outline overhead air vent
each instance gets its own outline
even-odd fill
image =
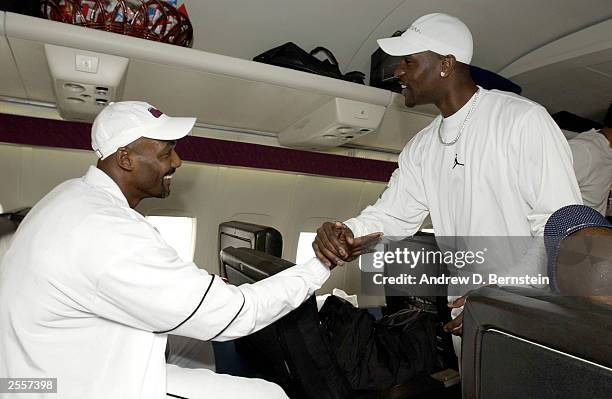
[[[385,113],[385,107],[381,106],[339,98],[335,98],[310,114],[302,118],[280,133],[278,137],[280,144],[289,147],[316,149],[321,148],[335,147],[350,142],[376,130],[379,126]]]
[[[120,100],[122,96],[125,72],[128,64],[127,58],[58,46],[45,44],[45,53],[54,84],[54,88],[58,109],[62,118],[91,121],[104,106],[111,102]]]

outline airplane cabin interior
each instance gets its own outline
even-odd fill
[[[91,122],[109,103],[132,100],[147,101],[168,115],[196,117],[191,134],[176,143],[176,152],[184,161],[173,179],[170,197],[146,199],[135,208],[182,258],[236,286],[259,283],[315,256],[312,244],[322,223],[351,219],[383,196],[406,144],[441,114],[434,104],[407,107],[395,71],[400,60],[381,51],[376,40],[400,35],[421,15],[440,11],[460,18],[470,28],[475,43],[470,73],[479,88],[512,92],[544,106],[568,140],[592,129],[600,129],[612,99],[612,2],[608,0],[452,0],[266,0],[256,1],[226,0],[48,0],[5,3],[0,9],[0,170],[3,174],[0,195],[0,267],[20,223],[43,197],[61,182],[82,176],[99,158],[91,149]],[[333,268],[327,281],[298,308],[251,335],[222,343],[169,335],[165,355],[168,363],[250,378],[259,378],[276,383],[290,399],[401,398],[612,398],[612,307],[531,287],[489,286],[479,288],[465,304],[459,358],[450,335],[442,327],[452,319],[445,286],[433,295],[416,294],[408,288],[371,295],[365,291],[360,259]],[[307,52],[320,46],[332,52],[341,74],[336,78],[256,61],[257,57],[290,41]],[[333,311],[323,295],[338,296],[360,322],[388,335],[365,334],[355,338],[353,356],[373,366],[348,373],[349,356],[341,358],[329,315]],[[121,34],[115,23],[114,29],[93,26],[103,2],[109,11],[117,4],[148,7],[153,27],[146,33]],[[441,251],[429,216],[412,239],[419,247]],[[183,24],[176,44],[157,42],[166,25]],[[389,351],[387,342],[409,342],[416,355],[402,357]],[[408,326],[429,325],[428,336],[412,342]],[[375,384],[385,378],[395,381],[402,372],[411,376],[398,384]],[[448,273],[448,265],[437,262],[436,276]],[[612,219],[612,191],[607,200],[607,221]],[[391,365],[387,375],[375,368],[384,361]],[[353,323],[354,335],[362,324]]]

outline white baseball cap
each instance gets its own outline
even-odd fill
[[[461,21],[457,18],[443,13],[432,13],[421,17],[414,22],[401,36],[376,40],[383,51],[390,55],[397,56],[408,55],[427,51],[431,51],[441,55],[454,55],[457,61],[467,64],[471,61],[473,53],[473,39],[469,28]]]
[[[115,152],[121,147],[125,146],[141,137],[162,140],[177,140],[187,135],[192,130],[197,118],[189,117],[169,117],[148,103],[139,101],[125,101],[123,102],[112,102],[102,110],[94,120],[91,133],[92,143],[92,148],[100,158],[104,159]]]

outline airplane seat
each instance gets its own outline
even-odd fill
[[[331,351],[323,349],[312,352],[312,348],[325,348],[329,345],[323,338],[314,294],[299,307],[276,322],[255,333],[237,340],[237,351],[245,362],[258,373],[256,376],[276,383],[282,387],[290,398],[320,398],[339,399],[347,397],[348,385],[341,375],[338,367],[332,357]],[[294,265],[289,261],[247,248],[238,248],[228,247],[221,252],[221,258],[230,283],[235,285],[257,282]]]
[[[238,340],[223,342],[207,342],[187,337],[169,335],[166,350],[166,362],[185,368],[206,368],[221,373],[245,377],[256,377],[256,371],[243,362],[237,352],[243,344]],[[280,257],[282,253],[282,234],[274,228],[240,221],[229,221],[220,224],[218,237],[219,251],[229,246],[251,248]],[[219,276],[228,277],[221,261],[219,267]],[[242,282],[234,282],[236,286]]]
[[[462,345],[462,393],[464,398],[499,399],[522,397],[543,399],[554,398],[612,398],[612,308],[607,305],[588,302],[582,299],[555,295],[543,290],[518,287],[482,287],[468,298],[464,311],[464,321]]]
[[[367,399],[382,398],[412,398],[439,397],[447,397],[448,392],[425,378],[416,377],[412,382],[381,391],[352,391],[348,382],[338,365],[320,321],[314,294],[299,307],[268,327],[241,339],[250,347],[251,355],[245,358],[259,373],[258,377],[274,382],[281,386],[291,398],[307,399],[322,398],[338,399],[351,398]],[[238,248],[228,247],[221,252],[221,260],[228,273],[229,282],[233,284],[252,283],[263,279],[292,266],[291,262],[247,248]]]
[[[230,221],[219,224],[218,243],[219,241],[219,251],[231,246],[238,248],[244,247],[251,248],[281,258],[283,242],[281,233],[276,229],[272,227],[259,225],[251,223],[239,221]],[[220,275],[226,278],[225,270],[220,260]]]
[[[281,233],[275,228],[247,222],[233,220],[225,222],[219,224],[218,232],[219,266],[219,275],[228,279],[234,285],[239,285],[248,282],[241,279],[240,273],[236,274],[232,268],[226,268],[221,257],[221,253],[226,247],[249,248],[278,257],[282,256],[283,239]],[[246,377],[259,377],[257,371],[243,360],[254,356],[252,348],[247,339],[242,338],[231,341],[223,342],[214,342],[213,346],[217,363],[217,372]]]

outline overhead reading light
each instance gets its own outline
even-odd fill
[[[123,92],[124,78],[128,63],[127,58],[64,47],[45,44],[45,51],[49,67],[54,83],[57,106],[61,116],[65,119],[92,121],[101,109],[110,102],[121,100]]]
[[[350,142],[376,130],[379,126],[384,115],[385,107],[341,98],[335,98],[318,109],[294,123],[278,135],[279,143],[283,146],[313,149],[335,147]]]

